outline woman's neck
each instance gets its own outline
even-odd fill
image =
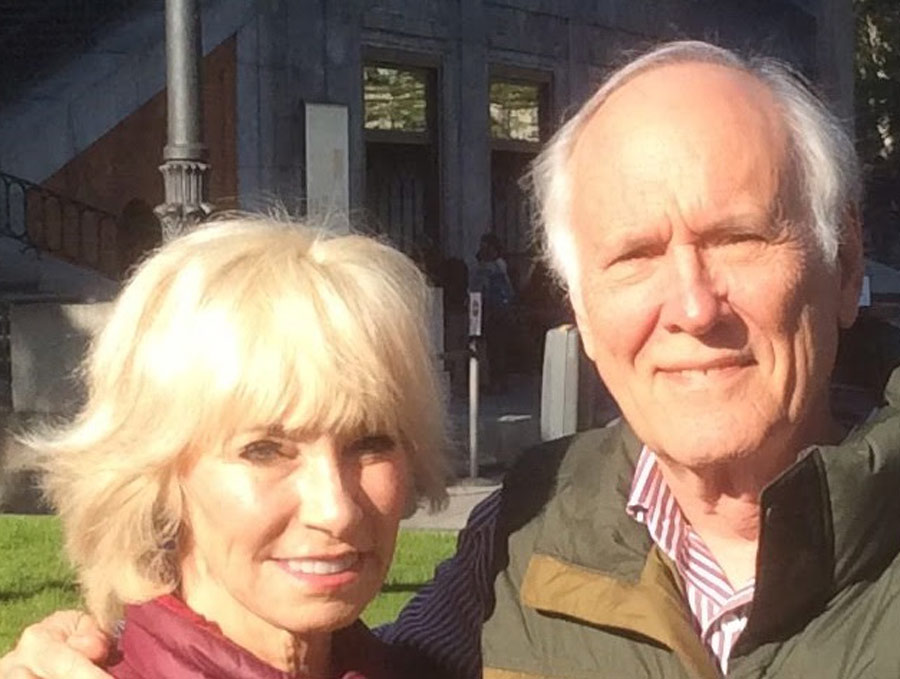
[[[321,633],[323,634],[302,636],[297,634],[291,634],[289,639],[284,640],[284,644],[279,648],[272,648],[267,650],[267,657],[259,656],[270,664],[297,677],[312,679],[327,679],[331,674],[331,633]]]
[[[327,679],[331,674],[331,632],[307,633],[295,633],[280,628],[246,609],[209,578],[194,578],[191,567],[182,568],[182,586],[178,595],[191,610],[218,626],[224,636],[261,660],[277,669],[305,679]]]

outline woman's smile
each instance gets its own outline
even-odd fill
[[[356,582],[359,577],[367,555],[354,551],[341,556],[318,558],[275,559],[274,562],[282,569],[298,581],[308,590],[320,590],[324,591],[336,589]]]

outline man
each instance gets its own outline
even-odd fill
[[[586,350],[623,412],[623,422],[539,447],[510,472],[503,489],[475,512],[454,556],[384,634],[390,641],[420,648],[458,675],[472,676],[482,662],[486,677],[881,677],[900,676],[900,560],[900,534],[894,521],[900,508],[900,378],[888,385],[888,405],[848,435],[829,413],[828,385],[840,329],[854,321],[861,277],[861,237],[855,213],[860,181],[852,145],[833,118],[793,75],[772,62],[749,62],[705,43],[674,43],[660,47],[619,70],[556,135],[535,165],[534,181],[550,258],[568,287]],[[57,662],[76,671],[71,656],[45,640],[65,633],[64,623],[32,628],[4,666]]]

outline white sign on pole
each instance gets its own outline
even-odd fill
[[[346,105],[305,103],[306,192],[307,215],[323,224],[340,232],[349,232],[349,141],[348,110]]]
[[[858,306],[861,307],[866,307],[871,306],[871,290],[870,275],[864,275],[863,277]]]
[[[482,319],[483,315],[482,292],[469,292],[469,337],[478,337],[482,335]]]

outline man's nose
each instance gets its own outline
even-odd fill
[[[666,329],[672,332],[683,332],[698,336],[707,334],[720,320],[722,302],[717,293],[709,271],[703,260],[701,251],[694,244],[674,245],[668,256],[668,273],[661,315],[661,321]]]
[[[342,451],[333,438],[322,437],[301,450],[302,463],[296,472],[296,488],[298,495],[299,518],[304,525],[338,537],[344,534],[360,520],[362,514],[356,491],[355,475],[342,462]]]

